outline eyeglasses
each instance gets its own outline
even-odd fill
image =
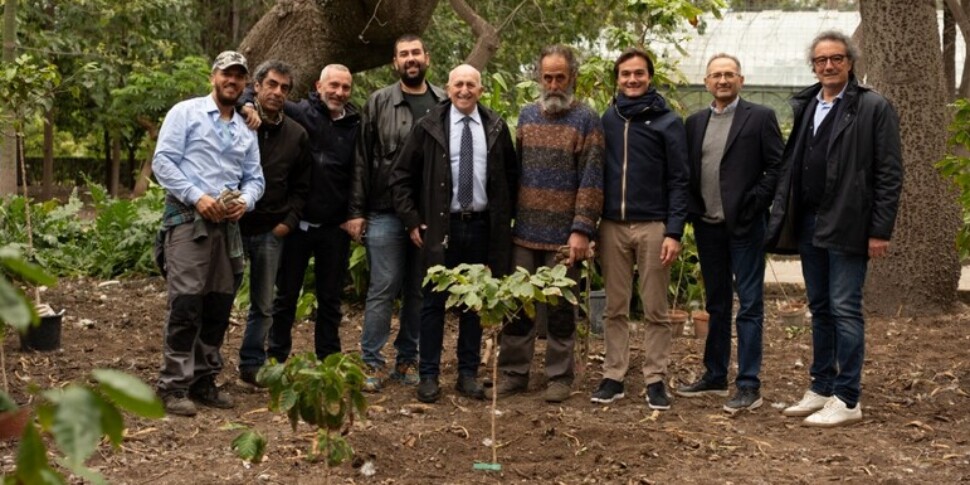
[[[812,59],[812,62],[816,68],[822,68],[826,66],[829,61],[831,61],[832,65],[836,67],[841,66],[844,62],[848,56],[842,55],[834,55],[832,56],[823,56],[817,57]]]
[[[713,73],[706,76],[709,79],[714,80],[718,80],[723,79],[726,81],[731,81],[738,77],[738,74],[733,72],[724,72],[720,73]]]

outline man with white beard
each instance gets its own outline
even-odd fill
[[[568,256],[564,262],[570,268],[568,276],[578,281],[579,271],[574,265],[586,258],[602,208],[604,139],[600,117],[587,105],[573,98],[579,63],[572,48],[554,44],[543,49],[536,64],[541,92],[540,99],[521,110],[517,128],[517,145],[521,162],[517,209],[513,231],[513,265],[532,271],[542,266],[555,266],[558,248],[568,245]],[[544,399],[552,403],[562,402],[569,397],[574,374],[574,345],[576,326],[573,306],[563,300],[557,305],[549,307],[547,313],[546,373],[548,378]],[[503,375],[494,391],[500,395],[520,393],[527,389],[536,336],[535,321],[523,314],[503,329],[498,363]]]

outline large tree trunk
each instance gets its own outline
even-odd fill
[[[866,308],[881,314],[922,315],[949,311],[956,301],[960,266],[954,242],[962,221],[955,191],[952,185],[939,174],[933,165],[944,156],[947,135],[946,96],[943,79],[943,67],[935,0],[885,0],[877,2],[859,2],[870,83],[893,102],[899,115],[905,172],[902,197],[890,257],[872,263],[866,285]]]
[[[324,66],[331,63],[342,63],[355,72],[387,64],[391,61],[394,40],[405,33],[421,34],[427,27],[438,0],[279,0],[277,4],[252,28],[240,44],[239,49],[247,58],[252,68],[267,59],[280,59],[297,67],[299,71],[294,83],[293,96],[301,97],[308,91]]]

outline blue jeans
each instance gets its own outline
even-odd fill
[[[373,213],[368,216],[365,243],[370,270],[370,280],[365,306],[364,324],[361,339],[362,360],[370,366],[382,368],[386,363],[381,351],[389,339],[394,300],[401,294],[400,328],[394,346],[397,351],[396,362],[400,364],[407,363],[417,363],[422,301],[421,285],[422,275],[417,247],[413,245],[400,219],[394,213]]]
[[[765,262],[763,245],[765,224],[762,219],[754,222],[748,234],[741,238],[732,236],[724,223],[712,224],[699,221],[693,224],[707,300],[706,309],[710,315],[709,330],[705,345],[704,362],[706,369],[705,380],[718,384],[726,383],[731,353],[733,291],[738,291],[739,309],[735,319],[738,339],[737,350],[738,374],[736,380],[736,387],[759,389],[761,384],[759,376],[762,362],[764,309],[763,297]]]
[[[310,258],[314,257],[314,280],[317,305],[314,333],[314,350],[318,359],[323,359],[332,354],[341,352],[339,333],[339,325],[342,319],[341,298],[348,264],[349,236],[337,225],[323,225],[316,228],[310,228],[306,231],[295,229],[286,237],[277,280],[278,293],[274,305],[274,318],[269,337],[269,355],[284,363],[292,350],[292,331],[299,297],[304,285],[305,274]]]
[[[250,308],[239,354],[240,358],[239,368],[260,368],[266,360],[265,344],[268,332],[273,322],[273,309],[274,285],[276,280],[283,240],[269,231],[262,234],[243,236],[243,247],[246,257],[250,263]]]
[[[432,292],[428,286],[424,293],[424,303],[421,314],[420,351],[419,373],[422,377],[439,375],[445,322],[445,303],[449,294],[445,292]],[[489,223],[486,218],[463,222],[456,220],[450,221],[449,244],[445,252],[445,266],[452,269],[462,263],[475,264],[486,264],[488,259]],[[459,323],[457,347],[458,375],[476,377],[480,362],[480,353],[483,330],[480,325],[480,317],[475,312],[461,311],[459,315]]]
[[[861,376],[864,359],[864,321],[862,311],[862,299],[868,259],[867,255],[851,254],[839,251],[819,248],[811,244],[815,228],[815,215],[802,216],[799,225],[799,251],[810,311],[812,315],[813,349],[813,362],[810,370],[812,391],[823,396],[836,395],[850,407],[855,407],[861,392]]]

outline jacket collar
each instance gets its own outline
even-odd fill
[[[404,93],[399,80],[395,85],[395,89],[392,89],[390,94],[392,106],[397,106],[404,102]],[[445,92],[440,88],[425,80],[425,83],[432,96],[436,102],[440,102],[447,97]]]
[[[329,109],[320,97],[319,93],[315,90],[311,89],[308,94],[307,98],[311,106],[315,107],[321,114],[329,119],[330,117]],[[349,101],[345,105],[345,116],[336,122],[346,122],[359,118],[359,109],[356,105]]]

